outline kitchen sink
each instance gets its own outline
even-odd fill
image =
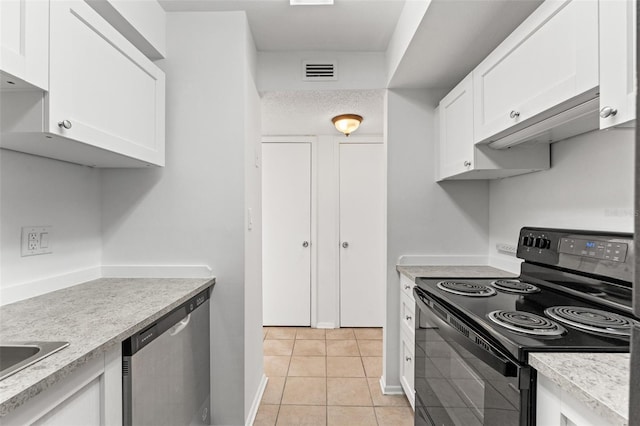
[[[69,342],[35,342],[12,342],[0,344],[0,380],[1,380],[31,365],[56,352],[68,346]]]

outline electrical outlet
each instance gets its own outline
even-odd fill
[[[53,253],[52,252],[51,243],[51,234],[52,226],[33,226],[31,227],[22,227],[21,242],[21,257]]]
[[[501,252],[506,253],[516,254],[517,250],[517,247],[513,245],[504,243],[497,243],[496,246],[497,251]]]

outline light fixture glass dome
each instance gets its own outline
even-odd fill
[[[354,114],[343,114],[337,116],[332,119],[332,121],[338,131],[345,134],[345,136],[348,136],[358,128],[363,119],[362,116]]]

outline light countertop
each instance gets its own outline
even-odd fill
[[[615,425],[628,425],[629,396],[630,354],[614,353],[530,353],[529,358],[529,364],[541,374],[545,376],[579,401]]]
[[[488,266],[464,266],[460,265],[446,266],[436,265],[438,266],[416,266],[398,265],[396,267],[397,271],[406,276],[415,282],[416,278],[436,277],[441,278],[512,278],[518,275],[509,272]]]
[[[0,307],[0,342],[35,341],[68,341],[71,345],[0,382],[0,417],[6,414],[65,377],[94,357],[112,348],[208,287],[214,285],[216,279],[140,279],[106,278],[92,281]]]

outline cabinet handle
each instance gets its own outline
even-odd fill
[[[64,120],[57,123],[60,128],[69,129],[72,127],[72,123],[68,120]]]
[[[309,247],[309,243],[308,241],[304,241],[302,244],[303,247],[305,248]]]
[[[616,115],[618,111],[614,108],[609,106],[606,106],[601,109],[599,114],[601,118],[606,118],[611,117]]]
[[[465,167],[469,167],[471,166],[471,162],[467,160],[465,161],[463,162],[465,163],[463,163]]]
[[[407,315],[406,318],[407,321],[409,321],[413,318],[411,316]]]
[[[517,111],[513,110],[510,113],[510,117],[511,119],[515,119],[519,117],[520,115],[521,114]]]
[[[405,361],[409,362],[413,359],[411,357],[407,356],[406,355]]]
[[[408,290],[412,287],[409,285],[404,285],[404,289],[407,290]]]
[[[343,242],[342,245],[343,248],[347,248],[349,247],[349,243],[347,242]]]

